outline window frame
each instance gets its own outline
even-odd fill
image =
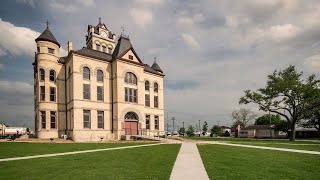
[[[97,51],[101,51],[100,48],[101,50],[101,45],[96,43],[96,49]]]
[[[51,102],[56,102],[56,88],[55,87],[50,87],[50,100]],[[52,90],[53,90],[53,94],[52,94]],[[52,99],[54,99],[52,100]],[[53,98],[52,97],[53,97]]]
[[[49,72],[49,80],[53,82],[55,82],[56,78],[56,74],[55,70],[51,69]],[[53,74],[52,75],[52,73],[53,73]]]
[[[138,103],[138,93],[137,89],[133,88],[125,87],[125,102],[136,103]]]
[[[154,116],[154,126],[155,130],[159,130],[159,116]]]
[[[150,115],[146,115],[146,129],[149,130],[150,130]]]
[[[127,72],[125,75],[125,80],[124,78],[125,83],[132,84],[133,85],[137,85],[138,79],[137,81],[137,76],[133,73],[131,72]]]
[[[158,96],[154,96],[154,106],[155,108],[159,108],[159,100]]]
[[[42,68],[40,68],[39,71],[40,81],[45,81],[45,70]]]
[[[86,129],[91,129],[91,111],[89,110],[83,110],[83,128]],[[87,116],[88,117],[88,121],[84,118]],[[87,128],[86,126],[86,122],[88,126]]]
[[[89,88],[91,88],[90,85],[91,84],[85,84],[84,82],[83,87],[83,99],[88,100],[92,99],[91,98],[91,89]],[[86,91],[86,86],[88,91],[87,93]],[[88,97],[89,98],[86,98],[86,94]]]
[[[132,55],[128,55],[128,59],[131,60],[133,60],[133,56]]]
[[[145,105],[146,107],[150,107],[150,95],[149,94],[145,94]]]
[[[102,70],[97,70],[97,82],[103,82],[103,79],[104,75]],[[99,74],[100,73],[102,74]]]
[[[49,48],[48,46],[48,54],[53,54],[54,56],[54,51],[56,51],[52,48]]]
[[[103,86],[97,86],[97,101],[104,101],[104,91],[103,93],[104,89]],[[99,93],[99,88],[101,88],[101,93]],[[99,99],[99,97],[100,95],[101,99]]]
[[[106,46],[102,46],[102,52],[106,52],[107,47]]]
[[[41,129],[46,129],[46,111],[40,111],[41,115],[40,114],[41,120]]]
[[[154,92],[158,93],[159,87],[158,83],[156,81],[154,84]]]
[[[56,129],[57,128],[56,123],[56,111],[50,111],[50,129]],[[53,120],[54,118],[54,122]]]
[[[97,125],[98,129],[104,129],[104,111],[97,111]],[[99,116],[101,118],[99,122]],[[99,126],[100,125],[102,126]]]
[[[90,68],[86,67],[83,67],[83,80],[90,80]]]
[[[150,83],[147,79],[145,82],[145,91],[150,91]]]
[[[45,101],[45,86],[40,86],[40,94],[39,92],[40,96],[40,101]]]

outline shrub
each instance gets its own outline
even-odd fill
[[[225,131],[224,134],[225,137],[229,137],[230,135],[229,131]]]
[[[125,135],[121,135],[120,140],[122,141],[126,140],[126,136]]]

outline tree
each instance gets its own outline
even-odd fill
[[[303,123],[301,124],[305,127],[309,127],[307,128],[313,127],[317,129],[318,131],[318,135],[320,138],[320,107],[319,107],[315,109],[306,113],[306,121]]]
[[[203,125],[202,132],[203,130],[203,135],[205,135],[208,129],[208,125],[206,121],[205,121]]]
[[[270,125],[270,121],[272,126],[273,125],[275,126],[275,130],[282,131],[283,131],[287,132],[288,128],[287,122],[281,119],[281,118],[278,114],[276,115],[272,115],[266,114],[256,119],[255,124],[258,125]]]
[[[189,137],[195,136],[194,135],[194,127],[191,125],[190,125],[187,130],[186,133]]]
[[[316,80],[315,75],[311,75],[305,81],[301,78],[303,74],[302,72],[298,73],[294,66],[292,65],[282,71],[274,71],[273,74],[269,75],[266,86],[255,91],[248,90],[244,91],[245,95],[241,97],[239,103],[242,104],[247,104],[252,103],[257,104],[262,111],[275,113],[285,118],[290,126],[290,141],[295,141],[295,124],[305,117],[305,113],[319,106],[320,106],[320,95],[318,86],[320,80]]]
[[[214,125],[211,129],[211,134],[215,134],[220,135],[222,132],[222,130],[220,126],[216,125]]]
[[[185,132],[185,128],[183,127],[181,127],[178,132],[180,134],[184,134]]]
[[[251,123],[252,123],[256,116],[256,114],[254,112],[247,108],[240,108],[239,110],[235,110],[232,112],[232,116],[233,120],[235,120],[234,124],[240,124],[242,128],[245,127],[246,127]]]

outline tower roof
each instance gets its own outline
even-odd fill
[[[59,49],[60,47],[60,45],[54,36],[51,32],[48,27],[47,27],[45,31],[37,38],[35,40],[36,42],[41,41],[48,41],[53,43],[57,45],[58,45]]]
[[[163,72],[160,67],[157,63],[156,60],[151,67],[153,69],[158,72],[164,73]]]
[[[123,56],[126,52],[132,48],[132,45],[129,39],[129,38],[122,36],[121,35],[116,46],[113,53],[113,57],[115,58],[119,58]]]

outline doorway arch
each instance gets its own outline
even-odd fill
[[[138,115],[134,112],[131,111],[126,113],[124,118],[125,120],[125,135],[138,135],[138,123],[139,119]]]

